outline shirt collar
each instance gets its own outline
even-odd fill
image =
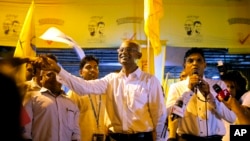
[[[43,86],[40,90],[41,93],[44,94],[42,93],[47,93],[53,96],[56,96],[55,94],[54,94],[48,89],[44,87]],[[62,90],[60,95],[57,95],[60,96],[61,96],[65,95],[66,97],[66,93]]]
[[[128,77],[135,78],[139,78],[142,72],[140,68],[138,67],[134,72],[130,73]],[[125,76],[125,74],[122,70],[118,73],[119,77],[121,77]]]

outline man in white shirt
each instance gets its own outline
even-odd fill
[[[226,86],[224,82],[220,80],[214,80],[205,78],[204,73],[206,66],[205,58],[202,49],[196,48],[190,48],[186,53],[184,59],[184,71],[189,75],[186,79],[175,83],[170,86],[167,99],[166,105],[169,112],[167,113],[171,114],[172,107],[176,106],[176,103],[178,100],[183,102],[182,108],[183,112],[183,117],[180,117],[179,119],[177,131],[172,131],[170,130],[171,135],[175,135],[171,133],[172,132],[176,132],[178,137],[174,140],[183,141],[200,141],[204,140],[209,141],[221,141],[223,135],[225,135],[225,128],[222,119],[224,119],[232,124],[236,118],[235,114],[231,111],[222,103],[215,98],[217,94],[213,88],[214,84],[218,84],[222,89],[226,89]]]
[[[24,125],[23,137],[27,140],[39,141],[37,140],[45,141],[80,141],[80,130],[78,122],[79,118],[79,110],[76,104],[66,96],[65,92],[60,88],[62,88],[62,84],[56,80],[56,72],[52,71],[41,70],[40,84],[41,88],[38,90],[30,91],[29,97],[24,104],[24,107],[28,114],[31,120],[32,121]],[[58,60],[54,60],[55,62]]]
[[[137,65],[137,60],[141,58],[142,55],[139,44],[130,40],[122,41],[122,43],[118,51],[118,59],[122,67],[121,71],[117,73],[118,72],[111,73],[100,79],[86,81],[81,78],[72,75],[59,66],[52,60],[41,57],[35,62],[41,65],[43,70],[52,70],[58,73],[61,82],[80,95],[91,93],[92,94],[101,94],[106,93],[106,97],[107,101],[106,106],[109,123],[106,123],[109,131],[108,136],[114,141],[154,141],[152,140],[160,141],[166,119],[167,114],[162,88],[158,79],[154,76],[148,73],[141,71]]]
[[[75,104],[68,98],[67,98],[65,93],[61,89],[61,84],[56,82],[53,80],[56,74],[52,74],[55,72],[47,71],[42,71],[42,88],[38,91],[33,91],[32,97],[30,98],[24,106],[30,117],[32,121],[24,126],[24,131],[23,135],[25,139],[53,141],[80,141],[80,129],[78,123],[79,114],[79,110]]]

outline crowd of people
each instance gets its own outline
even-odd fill
[[[40,54],[38,57],[30,59],[23,59],[18,65],[1,59],[0,64],[6,68],[0,70],[1,83],[6,83],[13,91],[8,90],[11,95],[16,96],[15,110],[13,109],[13,115],[6,111],[13,121],[13,127],[19,127],[11,130],[9,126],[5,132],[11,132],[16,135],[12,140],[53,141],[160,141],[229,141],[229,125],[250,125],[250,93],[247,89],[248,81],[246,77],[239,71],[235,70],[229,70],[224,73],[219,80],[207,79],[204,73],[206,68],[206,59],[201,48],[190,48],[185,54],[183,60],[183,70],[180,76],[180,81],[171,84],[165,99],[164,96],[162,86],[157,78],[153,75],[143,71],[138,67],[137,62],[142,56],[139,44],[131,40],[124,40],[118,49],[118,60],[121,65],[121,70],[108,74],[102,78],[98,78],[99,72],[99,59],[92,55],[86,55],[79,63],[79,76],[75,76],[66,71],[58,62],[56,57],[52,54]],[[26,81],[20,84],[15,81],[15,78],[4,70],[17,66],[26,62]],[[21,113],[22,107],[30,119],[22,125],[21,122],[25,119]],[[62,90],[63,85],[70,89],[67,93]],[[13,73],[17,69],[11,69]],[[10,135],[3,133],[4,136]]]

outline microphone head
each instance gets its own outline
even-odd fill
[[[217,84],[215,84],[213,85],[213,89],[214,89],[216,93],[218,93],[222,91],[221,87]]]
[[[177,100],[175,104],[176,105],[180,107],[184,106],[183,105],[183,101],[181,100]]]
[[[180,117],[183,117],[183,114],[184,112],[182,108],[183,104],[183,101],[179,99],[179,101],[178,99],[173,107],[172,106],[171,119],[172,121]]]

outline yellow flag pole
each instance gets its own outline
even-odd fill
[[[147,72],[150,73],[151,68],[150,61],[151,57],[150,59],[150,40],[151,39],[147,38]]]

